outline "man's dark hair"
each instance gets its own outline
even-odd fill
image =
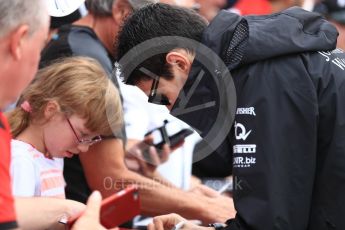
[[[202,34],[207,25],[207,21],[194,11],[189,9],[169,5],[161,3],[149,5],[135,12],[126,20],[118,37],[116,47],[116,56],[118,61],[129,51],[134,47],[139,44],[150,39],[165,36],[178,36],[194,40],[200,42],[202,38]],[[195,52],[180,44],[167,44],[168,50],[167,52],[150,57],[137,66],[129,76],[122,72],[126,84],[135,85],[138,81],[150,78],[138,69],[142,67],[150,71],[158,76],[163,76],[169,78],[173,77],[172,76],[170,68],[165,59],[168,52],[176,48],[183,48],[190,52]]]

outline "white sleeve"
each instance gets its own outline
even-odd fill
[[[34,162],[30,158],[22,156],[13,156],[11,162],[11,167],[12,187],[12,191],[14,196],[29,197],[31,197],[35,195],[35,188],[36,184],[35,173],[36,175]]]
[[[128,139],[135,139],[140,140],[144,139],[145,134],[149,131],[148,129],[149,117],[147,107],[148,102],[147,101],[147,96],[136,87],[125,85],[121,85],[121,90],[123,97],[124,118],[125,122],[126,134]]]

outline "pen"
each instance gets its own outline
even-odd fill
[[[60,218],[58,222],[59,223],[61,224],[65,224],[66,225],[68,221],[68,216],[65,214],[63,214]]]
[[[178,223],[170,230],[180,230],[178,229],[182,228],[185,223],[185,221],[182,221]]]
[[[232,185],[232,181],[231,181],[227,183],[220,188],[217,192],[220,194],[221,194],[226,191],[227,188],[231,185]]]

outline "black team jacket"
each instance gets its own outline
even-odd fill
[[[233,175],[235,179],[234,194],[234,201],[237,212],[236,218],[227,221],[227,230],[312,230],[345,229],[345,55],[341,50],[335,49],[338,32],[331,24],[316,14],[307,12],[296,7],[268,16],[253,16],[243,17],[224,11],[220,12],[205,31],[202,42],[220,56],[230,70],[236,88],[237,102],[237,109],[234,122],[231,130],[217,152],[232,159]],[[216,107],[178,117],[196,128],[204,137],[215,121]],[[187,106],[199,105],[201,100],[217,100],[217,90],[206,74],[205,80],[201,81]],[[195,62],[182,92],[188,92],[202,66]],[[180,104],[178,99],[172,111]]]

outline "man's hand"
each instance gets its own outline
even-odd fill
[[[128,168],[133,171],[138,172],[147,177],[153,178],[156,170],[159,165],[165,163],[169,158],[170,153],[183,145],[183,142],[180,143],[172,149],[167,145],[168,144],[163,145],[162,149],[157,149],[152,145],[153,141],[153,137],[151,135],[147,135],[143,141],[131,140],[128,141],[128,146],[125,161]]]
[[[207,230],[212,228],[209,228],[203,227],[193,224],[194,223],[188,221],[182,217],[176,214],[168,214],[170,215],[165,215],[156,217],[152,220],[154,221],[148,225],[148,230],[170,230],[177,224],[183,222],[183,224],[181,228],[179,229],[184,230],[190,229],[197,230]]]
[[[227,221],[227,220],[235,217],[236,213],[235,207],[234,206],[233,199],[229,197],[221,195],[219,195],[215,197],[206,197],[207,208],[203,208],[204,211],[205,209],[207,213],[205,213],[208,218],[211,218],[206,221],[204,219],[204,223],[220,222],[223,223]]]
[[[92,193],[87,202],[87,207],[85,211],[82,216],[78,219],[74,225],[73,224],[72,230],[85,230],[89,229],[96,230],[105,230],[105,229],[100,223],[100,211],[102,199],[101,194],[97,191]]]
[[[206,214],[209,216],[213,216],[214,220],[208,222],[224,222],[229,219],[234,218],[236,214],[236,209],[235,211],[233,200],[230,196],[226,195],[222,195],[217,191],[206,186],[201,184],[199,184],[195,186],[188,192],[190,192],[197,195],[206,196],[206,200],[208,200],[210,213]]]

